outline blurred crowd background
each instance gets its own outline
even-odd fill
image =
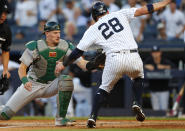
[[[156,78],[148,79],[146,83],[146,88],[143,95],[143,107],[155,110],[162,110],[166,111],[172,107],[172,104],[175,98],[173,88],[177,93],[184,80],[183,71],[185,70],[184,65],[184,42],[185,32],[184,34],[185,26],[185,0],[177,0],[166,7],[166,8],[152,14],[139,17],[131,21],[131,28],[136,41],[138,42],[138,46],[141,47],[141,55],[144,62],[146,71],[164,70],[165,74],[170,72],[165,70],[177,70],[182,76],[175,81],[176,76],[168,77],[165,79]],[[5,104],[6,102],[19,85],[21,84],[17,74],[17,69],[19,65],[19,58],[25,48],[25,44],[30,41],[44,38],[43,33],[43,25],[48,21],[55,21],[59,23],[62,28],[60,37],[72,43],[76,46],[82,37],[87,28],[94,23],[90,13],[93,0],[8,0],[11,8],[11,12],[8,16],[7,22],[8,22],[12,30],[12,34],[11,60],[9,64],[12,75],[11,74],[12,83],[8,92],[4,95],[0,97],[0,104]],[[101,70],[97,70],[92,72],[84,72],[75,65],[71,65],[70,70],[74,77],[74,84],[75,88],[73,100],[71,102],[68,115],[71,116],[88,116],[91,109],[92,99],[94,93],[101,81]],[[20,115],[37,115],[54,116],[56,111],[56,104],[55,97],[47,99],[37,99],[23,109],[24,111],[19,112]],[[161,0],[102,0],[108,7],[110,13],[125,8],[136,7],[138,8],[149,3],[157,2]],[[126,108],[125,102],[126,98],[124,97],[126,85],[125,78],[124,78],[118,82],[117,87],[113,93],[112,97],[108,104],[103,107],[111,107]],[[89,60],[93,58],[93,56],[97,54],[97,51],[90,51],[84,54],[85,58]],[[158,66],[161,61],[164,66]],[[162,55],[164,49],[165,53],[165,56]],[[159,97],[159,100],[154,99]],[[122,104],[116,104],[120,102]]]

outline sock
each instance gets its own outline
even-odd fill
[[[109,94],[108,95],[108,91],[107,93],[106,91],[102,89],[98,89],[98,90],[94,98],[93,108],[92,109],[91,116],[90,117],[94,119],[96,121],[98,114],[98,112],[101,106],[106,100]]]
[[[132,86],[133,96],[134,104],[139,104],[141,107],[142,103],[142,96],[144,84],[144,79],[142,78],[137,78],[133,80],[133,88]]]
[[[71,99],[72,91],[59,91],[58,96],[58,116],[64,118],[66,117],[67,111],[69,104],[69,103]]]

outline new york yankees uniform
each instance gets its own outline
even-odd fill
[[[137,45],[136,41],[134,39],[133,34],[129,25],[129,23],[133,18],[134,20],[134,14],[137,8],[132,8],[128,9],[123,9],[119,11],[111,13],[102,17],[93,25],[86,31],[82,39],[78,45],[77,44],[77,48],[83,51],[87,51],[88,50],[93,46],[99,46],[103,49],[106,54],[106,58],[105,65],[102,78],[102,83],[100,87],[102,89],[108,92],[110,92],[117,81],[125,74],[132,78],[132,79],[137,78],[144,78],[143,69],[143,63],[137,51],[138,46]]]

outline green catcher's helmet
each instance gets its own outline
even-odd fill
[[[47,32],[56,30],[60,30],[61,27],[60,26],[57,22],[49,21],[51,22],[47,22],[44,26],[44,32]]]

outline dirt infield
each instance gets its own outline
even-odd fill
[[[97,123],[97,128],[127,128],[152,128],[161,129],[165,128],[175,129],[185,129],[185,120],[146,120],[143,122],[138,122],[135,120],[98,120]],[[54,120],[12,120],[8,121],[0,121],[0,131],[8,131],[17,130],[21,131],[26,130],[31,130],[38,129],[36,130],[43,129],[60,129],[61,127],[55,127],[54,124]],[[72,126],[62,127],[62,129],[85,129],[86,127],[86,120],[77,120],[74,126]]]

